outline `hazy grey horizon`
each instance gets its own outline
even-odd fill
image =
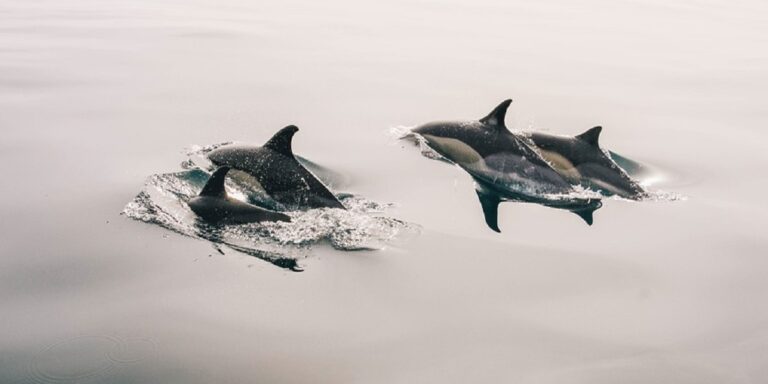
[[[245,1],[0,0],[0,217],[0,382],[7,383],[551,383],[760,383],[768,374],[768,241],[765,236],[768,97],[768,5],[759,1],[536,1]],[[293,150],[347,178],[343,191],[392,205],[384,214],[418,226],[420,232],[388,242],[382,250],[347,252],[323,243],[314,245],[297,274],[228,248],[221,255],[210,244],[119,215],[151,175],[178,171],[191,147],[229,141],[260,144],[288,123],[299,126]],[[603,126],[601,145],[664,171],[652,189],[686,196],[684,201],[635,202],[608,198],[589,227],[571,213],[529,204],[503,203],[499,213],[501,235],[486,228],[470,176],[455,167],[423,158],[415,148],[393,138],[392,130],[435,120],[480,118],[506,97],[515,99],[506,118],[509,128],[576,135],[595,125]]]

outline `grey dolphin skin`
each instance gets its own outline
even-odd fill
[[[424,138],[429,146],[441,155],[471,173],[483,175],[494,183],[513,184],[520,193],[534,195],[550,193],[566,193],[572,190],[572,186],[533,149],[525,142],[508,130],[504,121],[507,110],[512,100],[504,101],[486,116],[479,120],[467,121],[431,122],[415,128],[413,132]]]
[[[531,202],[555,208],[565,209],[576,214],[589,224],[592,225],[592,213],[601,206],[599,199],[571,198],[548,198],[547,195],[564,195],[574,191],[571,183],[566,179],[543,158],[523,139],[511,133],[505,125],[505,116],[511,100],[504,101],[486,116],[478,120],[466,121],[431,122],[415,128],[412,132],[422,137],[428,146],[451,162],[456,164],[469,173],[476,182],[476,190],[483,209],[487,225],[495,231],[500,232],[498,225],[498,204],[503,201]]]
[[[205,221],[217,224],[240,224],[269,221],[290,221],[290,217],[281,213],[261,208],[238,200],[228,196],[225,189],[225,177],[230,168],[226,166],[221,166],[210,177],[198,196],[191,199],[188,204],[192,211]]]
[[[547,160],[561,175],[574,184],[579,184],[607,195],[618,195],[625,198],[638,199],[646,195],[646,191],[623,170],[599,145],[599,136],[603,127],[596,126],[579,135],[573,137],[534,132],[526,134],[543,158]]]
[[[333,208],[346,209],[341,203],[320,180],[299,163],[292,150],[292,140],[294,135],[298,130],[297,126],[289,125],[278,132],[262,146],[250,146],[236,145],[221,147],[208,154],[208,158],[217,166],[227,166],[244,172],[255,178],[267,194],[288,209]]]

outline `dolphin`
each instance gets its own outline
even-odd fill
[[[299,129],[293,125],[288,125],[280,130],[262,146],[242,145],[234,145],[221,147],[209,153],[208,157],[216,166],[227,166],[244,172],[253,178],[270,197],[288,209],[331,208],[346,209],[341,203],[325,185],[298,161],[292,150],[292,140],[294,135]]]
[[[426,123],[411,130],[426,141],[427,145],[441,155],[470,173],[483,175],[494,183],[503,183],[512,185],[518,192],[529,195],[535,195],[572,192],[572,186],[533,149],[526,142],[510,132],[507,128],[504,121],[507,110],[512,100],[508,98],[482,119],[470,121],[443,121]]]
[[[507,99],[502,102],[487,115],[479,120],[465,121],[442,121],[426,123],[413,129],[412,132],[422,138],[427,145],[450,162],[456,164],[470,174],[476,182],[476,190],[484,212],[486,222],[491,229],[500,233],[497,222],[498,204],[502,201],[514,201],[531,202],[552,207],[566,209],[577,214],[588,224],[592,225],[592,212],[600,207],[599,199],[591,199],[565,196],[574,192],[573,185],[556,170],[525,140],[510,132],[505,124],[506,111],[513,100]]]
[[[189,200],[188,204],[193,212],[205,221],[218,224],[240,224],[269,221],[290,221],[290,217],[284,214],[255,206],[238,200],[228,196],[225,187],[225,178],[230,168],[226,166],[221,166],[210,177],[198,196]]]
[[[543,158],[547,160],[561,175],[572,183],[596,190],[606,195],[617,195],[625,198],[639,199],[647,194],[640,184],[631,178],[626,171],[619,166],[612,156],[599,146],[599,136],[603,127],[596,126],[578,135],[571,137],[539,132],[530,132],[525,135]]]

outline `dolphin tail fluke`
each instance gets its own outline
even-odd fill
[[[226,175],[230,169],[228,166],[221,166],[211,175],[205,185],[201,191],[199,195],[202,196],[221,197],[226,196],[225,185],[225,179]]]
[[[577,215],[584,220],[590,227],[593,223],[593,213],[603,205],[599,204],[581,209],[575,209],[570,211]]]
[[[496,232],[501,232],[498,226],[498,206],[501,201],[498,195],[490,193],[477,189],[476,192],[480,201],[483,210],[484,216],[486,223],[490,228]]]

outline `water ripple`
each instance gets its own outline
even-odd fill
[[[392,205],[373,201],[357,195],[344,193],[336,195],[348,210],[325,208],[305,211],[285,212],[292,218],[292,222],[271,222],[236,225],[213,225],[200,221],[188,207],[187,201],[197,195],[209,177],[209,172],[201,167],[191,158],[182,163],[183,171],[153,175],[148,178],[140,192],[123,209],[122,214],[130,218],[163,227],[182,235],[211,241],[216,246],[223,246],[267,261],[280,267],[296,271],[301,270],[298,261],[308,256],[313,246],[322,243],[329,244],[335,249],[349,251],[381,249],[390,241],[402,235],[418,233],[420,229],[417,225],[383,215]],[[227,193],[258,205],[274,209],[280,206],[261,190],[255,190],[253,185],[240,183],[235,177],[227,180]],[[202,155],[220,145],[196,147],[187,154],[191,156]]]

